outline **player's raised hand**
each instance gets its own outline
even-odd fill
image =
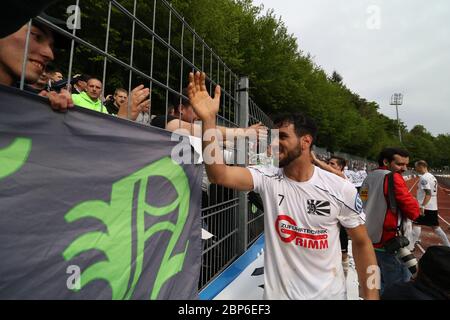
[[[215,120],[216,114],[218,113],[220,104],[221,89],[220,86],[216,86],[215,91],[214,98],[211,98],[206,88],[205,84],[205,80],[206,76],[205,73],[196,72],[195,74],[191,73],[189,74],[188,97],[192,106],[193,106],[195,112],[202,121],[210,121]]]
[[[145,87],[141,84],[132,90],[130,96],[131,100],[130,105],[130,110],[128,113],[128,101],[123,102],[125,103],[119,104],[120,108],[118,114],[119,117],[127,119],[129,115],[129,119],[135,121],[140,113],[148,113],[150,106],[150,98],[149,100],[150,89]]]

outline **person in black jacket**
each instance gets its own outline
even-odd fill
[[[120,106],[127,102],[128,98],[128,91],[122,88],[117,88],[114,93],[114,95],[108,95],[104,103],[105,107],[106,107],[109,114],[116,114],[119,112]]]
[[[419,261],[419,269],[416,279],[405,283],[396,283],[386,288],[382,296],[382,300],[450,300],[450,247],[442,246],[433,246],[428,248],[424,255]]]

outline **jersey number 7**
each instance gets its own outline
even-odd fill
[[[280,194],[277,195],[281,198],[281,199],[279,203],[279,205],[280,207],[285,197],[284,195]]]

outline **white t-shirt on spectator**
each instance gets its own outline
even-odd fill
[[[358,171],[348,170],[344,170],[344,174],[352,184],[356,187],[361,187],[364,180],[367,176],[367,175],[366,171],[362,170]]]
[[[346,299],[345,277],[343,271],[341,261],[341,252],[338,223],[347,228],[354,228],[364,223],[364,214],[362,210],[362,202],[356,190],[352,184],[336,175],[315,167],[313,177],[308,182],[296,182],[286,177],[282,169],[275,169],[262,166],[248,167],[253,177],[254,191],[260,194],[263,200],[265,211],[265,284],[264,299],[292,299],[296,300],[311,299]]]
[[[353,179],[354,179],[353,177],[355,172],[352,170],[344,169],[344,174],[351,183],[353,183]]]
[[[437,181],[435,177],[431,174],[427,172],[420,177],[417,192],[417,199],[420,205],[422,204],[425,197],[425,191],[423,190],[430,190],[431,192],[431,198],[430,200],[425,207],[425,210],[438,210],[437,199],[438,182]]]
[[[355,173],[354,178],[354,183],[353,183],[355,187],[361,187],[362,185],[362,184],[367,176],[367,172],[364,170],[359,170]]]

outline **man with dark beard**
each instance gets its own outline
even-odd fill
[[[409,163],[409,154],[406,150],[399,148],[385,148],[380,153],[378,157],[379,168],[370,172],[362,185],[360,193],[363,201],[363,206],[367,216],[366,224],[368,229],[368,233],[374,247],[380,271],[381,278],[380,289],[382,295],[385,288],[397,282],[408,282],[412,275],[408,268],[397,255],[398,249],[404,247],[405,242],[395,250],[391,249],[393,244],[396,244],[399,239],[403,239],[406,235],[406,224],[408,218],[413,221],[419,217],[419,205],[416,199],[412,196],[406,183],[401,174],[406,171]]]
[[[280,169],[271,173],[257,166],[246,168],[225,165],[217,142],[216,115],[219,109],[221,91],[219,85],[215,90],[214,100],[209,96],[205,84],[205,74],[198,72],[189,76],[188,96],[197,115],[203,122],[203,138],[204,158],[209,179],[213,183],[244,191],[254,191],[260,194],[263,200],[265,211],[265,275],[264,299],[346,299],[345,279],[342,267],[339,239],[339,223],[346,228],[353,241],[353,251],[364,299],[379,299],[377,280],[371,282],[371,278],[376,278],[376,260],[373,248],[364,225],[362,203],[356,190],[350,183],[335,175],[314,166],[311,160],[311,150],[317,131],[315,124],[307,117],[301,114],[294,114],[277,117],[274,122],[279,131],[279,140],[274,142],[279,146]]]

